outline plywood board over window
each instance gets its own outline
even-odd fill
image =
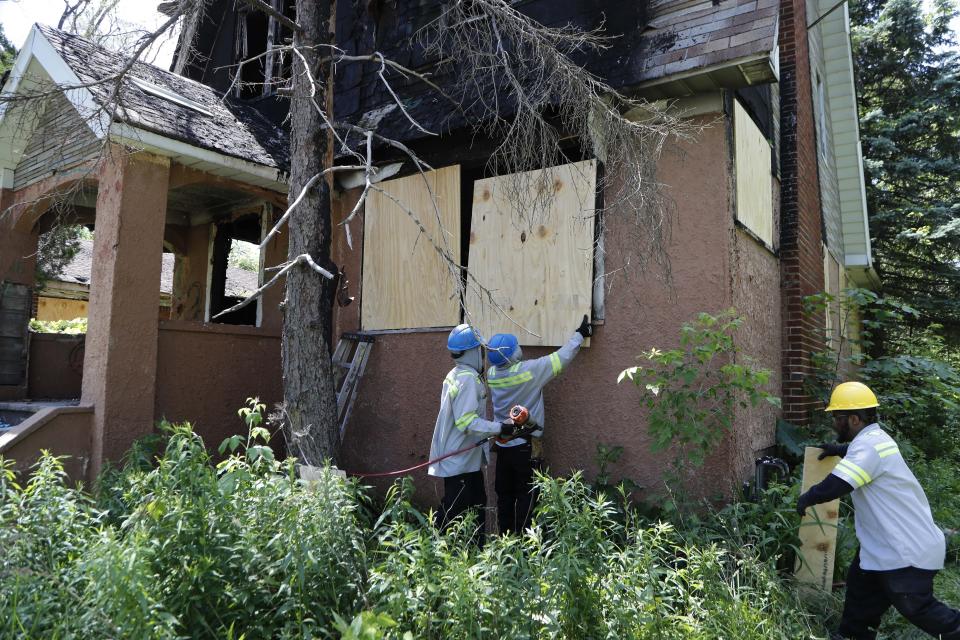
[[[773,249],[773,202],[771,164],[771,147],[757,126],[740,103],[735,101],[734,113],[736,189],[736,218],[742,224],[769,248]]]
[[[505,332],[515,333],[522,345],[557,346],[566,342],[584,314],[591,312],[596,178],[596,161],[590,160],[556,167],[517,176],[504,176],[475,181],[473,189],[473,205],[468,268],[471,275],[493,292],[494,306],[472,287],[468,291],[466,306],[472,320],[484,336]],[[515,204],[517,187],[536,189],[545,185],[554,190],[548,207],[528,214],[526,222],[519,222]]]
[[[370,193],[365,204],[361,304],[361,325],[364,330],[407,329],[456,325],[459,321],[459,301],[456,281],[446,263],[436,250],[434,243],[442,246],[457,264],[460,259],[460,168],[456,165],[427,173],[425,178],[419,174],[383,182],[377,185],[389,195],[375,191]],[[430,237],[425,236],[410,213],[414,215]]]

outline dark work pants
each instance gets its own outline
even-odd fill
[[[477,471],[444,478],[444,494],[442,500],[439,526],[444,528],[454,519],[463,514],[470,509],[474,509],[477,514],[477,525],[478,541],[482,542],[485,531],[486,492],[482,471]]]
[[[936,599],[933,594],[933,579],[938,571],[918,569],[911,567],[889,571],[868,571],[860,567],[858,551],[848,573],[844,609],[838,633],[840,637],[858,640],[874,640],[877,636],[877,630],[882,616],[891,605],[913,624],[932,636],[944,640],[960,640],[960,611],[951,608]]]
[[[501,534],[509,532],[520,533],[530,525],[534,503],[533,484],[532,444],[528,443],[512,447],[494,447],[497,455],[495,482],[497,501],[499,530]]]

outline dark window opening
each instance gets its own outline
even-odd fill
[[[279,49],[292,43],[292,31],[264,12],[245,8],[237,13],[234,60],[236,64],[244,63],[240,71],[234,94],[243,99],[250,99],[277,94],[278,89],[286,86],[291,76],[291,54]],[[271,0],[270,4],[286,16],[295,20],[295,0]]]
[[[250,269],[250,245],[256,245],[260,240],[261,229],[259,217],[254,215],[244,217],[234,221],[216,224],[211,257],[210,296],[210,322],[217,323],[256,326],[260,300],[253,302],[242,308],[218,318],[213,317],[222,311],[238,304],[255,291],[259,281],[259,259],[254,270]],[[246,263],[239,257],[245,255]]]
[[[238,96],[246,99],[262,95],[265,77],[265,61],[264,57],[255,58],[267,52],[268,17],[261,12],[250,10],[241,10],[237,15],[237,22],[235,53],[235,58],[238,64],[243,64],[238,69],[239,77],[236,91]]]

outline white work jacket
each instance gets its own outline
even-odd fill
[[[531,421],[540,426],[539,430],[531,434],[536,437],[542,437],[545,417],[545,411],[542,391],[544,386],[562,372],[577,354],[584,338],[576,331],[564,346],[549,355],[540,358],[518,362],[511,366],[491,367],[488,371],[487,381],[490,388],[494,413],[494,419],[500,422],[506,421],[509,416],[509,410],[515,405],[522,405],[528,409]],[[515,438],[497,445],[503,447],[517,446],[526,442],[525,438]]]
[[[481,441],[500,432],[501,426],[499,422],[492,422],[480,416],[486,413],[486,390],[477,371],[466,365],[459,364],[445,377],[440,400],[440,409],[436,422],[430,452],[431,460]],[[480,470],[486,453],[484,445],[429,465],[428,470],[429,476],[448,477]]]
[[[943,532],[934,523],[926,496],[899,451],[897,443],[875,422],[863,429],[850,443],[846,456],[837,464],[832,473],[854,487],[851,497],[855,510],[855,529],[861,546],[859,563],[863,569],[881,571],[912,567],[930,570],[938,570],[944,567],[945,543]]]

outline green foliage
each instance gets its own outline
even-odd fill
[[[248,426],[248,437],[224,442],[225,460],[215,465],[190,426],[162,424],[163,440],[140,448],[101,480],[100,498],[109,514],[67,483],[57,459],[43,457],[26,487],[17,484],[9,462],[0,462],[0,545],[0,638],[324,638],[406,640],[416,638],[514,638],[785,639],[822,637],[790,587],[777,576],[774,559],[789,546],[787,532],[796,532],[785,512],[786,494],[768,493],[769,507],[740,503],[692,524],[647,521],[627,505],[626,493],[593,492],[578,473],[567,479],[537,478],[541,498],[532,528],[523,536],[491,537],[482,549],[470,543],[472,523],[465,520],[443,532],[410,503],[413,485],[408,478],[391,487],[379,518],[368,518],[367,501],[356,485],[329,470],[308,484],[295,479],[293,466],[256,449],[269,444],[261,426],[263,406],[253,398],[241,412]]]
[[[927,457],[933,458],[946,456],[960,461],[960,370],[943,357],[950,352],[939,335],[927,332],[912,336],[909,340],[888,340],[886,348],[898,344],[898,351],[873,355],[879,336],[888,336],[898,327],[919,317],[919,312],[897,300],[883,297],[871,291],[860,289],[846,289],[840,303],[843,317],[859,317],[863,320],[860,337],[836,352],[827,351],[814,354],[815,373],[807,379],[808,391],[826,403],[834,386],[846,378],[848,368],[857,367],[857,376],[876,393],[880,402],[880,414],[885,427],[894,432],[904,448],[905,441],[917,447]],[[805,307],[808,313],[818,313],[834,299],[825,293],[805,299]],[[827,417],[821,414],[819,428],[810,440],[833,439]]]
[[[30,330],[38,333],[82,334],[86,334],[89,320],[85,317],[69,320],[61,320],[43,321],[32,318],[29,322],[29,326]]]
[[[192,637],[298,638],[329,635],[334,613],[358,608],[365,549],[355,487],[328,470],[307,490],[295,479],[292,463],[281,463],[263,453],[264,433],[251,433],[232,455],[215,468],[199,437],[186,426],[163,424],[167,442],[162,454],[149,469],[133,458],[121,471],[113,473],[102,495],[110,496],[111,517],[95,509],[88,497],[67,487],[57,461],[44,457],[26,489],[20,489],[7,478],[0,522],[0,541],[5,545],[0,583],[0,637],[169,638]],[[253,402],[248,415],[262,414],[262,405]]]
[[[874,255],[885,297],[900,300],[923,312],[923,316],[899,326],[890,337],[912,332],[919,326],[939,325],[938,332],[956,345],[960,339],[960,205],[955,198],[960,189],[960,61],[954,46],[955,35],[949,27],[958,6],[949,0],[924,3],[919,0],[861,0],[850,5],[867,202]]]
[[[6,73],[12,66],[17,53],[15,48],[5,35],[2,24],[0,24],[0,76]]]
[[[762,389],[769,383],[770,371],[756,368],[742,355],[734,340],[734,333],[743,323],[732,308],[716,316],[701,312],[695,320],[684,324],[681,330],[680,348],[665,350],[654,348],[643,354],[649,365],[629,367],[620,374],[618,382],[628,379],[646,392],[641,402],[649,411],[649,431],[654,451],[660,451],[677,444],[682,455],[696,466],[702,465],[706,456],[720,441],[733,424],[737,408],[756,406],[763,400],[779,406],[779,399]]]
[[[228,257],[228,265],[244,270],[254,272],[258,271],[260,266],[260,256],[256,245],[245,241],[233,240],[231,244],[231,248]]]
[[[649,523],[638,519],[636,513],[607,498],[605,492],[592,493],[577,473],[565,480],[539,476],[540,502],[533,526],[524,537],[506,536],[489,539],[482,550],[468,544],[469,527],[443,534],[411,517],[402,492],[394,491],[379,527],[366,600],[375,612],[385,613],[416,638],[703,638],[790,638],[815,637],[792,592],[778,579],[770,563],[760,560],[752,547],[731,544],[718,535],[716,541],[686,536],[668,523]]]

